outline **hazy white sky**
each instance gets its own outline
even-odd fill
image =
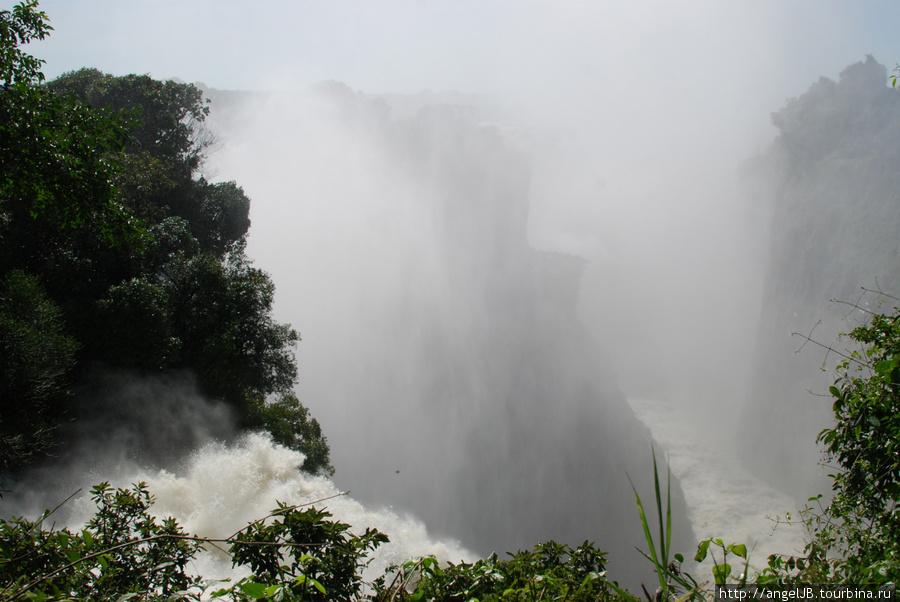
[[[900,60],[900,46],[896,34],[900,2],[869,0],[644,1],[382,0],[255,0],[41,0],[55,30],[50,39],[34,47],[35,54],[46,59],[48,77],[87,65],[115,74],[148,73],[158,78],[175,77],[220,88],[292,87],[331,78],[367,92],[416,92],[422,89],[474,91],[515,90],[517,94],[539,93],[543,87],[584,85],[590,90],[611,86],[637,86],[650,93],[673,81],[691,87],[694,78],[711,76],[725,83],[738,79],[756,87],[766,77],[789,89],[786,78],[806,83],[822,74],[834,77],[841,68],[870,54],[889,66]],[[713,65],[719,72],[704,72]]]
[[[893,28],[900,22],[900,2],[869,0],[685,0],[542,1],[532,0],[237,0],[41,0],[55,30],[49,39],[34,45],[33,53],[46,60],[45,73],[49,78],[87,65],[111,74],[146,73],[160,79],[175,78],[223,89],[301,89],[325,80],[336,80],[367,93],[414,93],[425,89],[487,93],[549,121],[577,117],[578,128],[591,128],[649,153],[656,139],[737,138],[754,148],[765,144],[775,135],[768,116],[823,75],[835,79],[842,69],[870,54],[890,68],[900,60],[900,43]]]

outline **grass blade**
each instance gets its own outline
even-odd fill
[[[671,470],[668,460],[667,463],[667,493],[666,516],[666,544],[664,556],[664,561],[668,568],[668,555],[671,551],[672,518],[671,515]]]
[[[651,553],[654,565],[658,566],[659,563],[652,535],[650,531],[647,518],[639,495],[632,482],[631,484],[635,497],[640,519],[643,527],[645,538]]]
[[[665,577],[666,569],[665,565],[661,565],[658,557],[646,514],[638,492],[632,482],[632,488],[634,492],[640,518],[644,532],[646,542],[649,547],[651,558],[642,552],[644,556],[649,558],[655,566],[661,588],[665,591]]]
[[[663,566],[667,566],[668,562],[666,541],[665,524],[663,521],[663,515],[661,501],[661,496],[657,461],[655,455],[655,449],[651,447],[653,461],[654,477],[654,483],[655,495],[660,536],[660,561]]]

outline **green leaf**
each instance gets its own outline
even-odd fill
[[[94,540],[93,535],[86,528],[82,533],[85,546],[85,549],[89,549],[92,547]]]
[[[654,565],[658,567],[659,563],[649,526],[640,497],[636,490],[632,484],[639,515],[643,528],[646,540],[652,556],[652,561]]]
[[[898,356],[893,358],[881,361],[876,365],[874,369],[876,373],[882,374],[886,374],[897,368],[900,363],[900,356]]]
[[[619,596],[622,600],[629,600],[633,602],[640,602],[640,598],[621,588],[614,582],[611,581],[607,583]]]
[[[697,552],[694,558],[695,562],[702,562],[706,558],[708,553],[708,549],[712,541],[708,539],[699,543]]]
[[[309,580],[318,591],[324,595],[326,595],[326,590],[324,586],[318,581],[314,579]]]
[[[250,581],[246,581],[239,584],[239,589],[249,596],[256,599],[261,599],[266,597],[266,585],[259,583]]]
[[[738,556],[746,560],[747,556],[747,550],[745,544],[732,544],[728,549],[733,553]]]
[[[714,566],[712,570],[716,584],[719,585],[725,585],[727,578],[731,572],[731,566],[726,563],[722,563],[724,564]]]

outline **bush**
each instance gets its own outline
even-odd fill
[[[531,551],[520,551],[503,561],[495,554],[471,564],[448,565],[442,569],[433,557],[408,562],[399,569],[388,587],[383,578],[376,582],[376,600],[383,601],[392,600],[411,602],[434,600],[449,602],[476,600],[487,602],[503,600],[565,600],[573,602],[591,602],[618,598],[605,579],[605,554],[586,541],[576,549],[552,541],[539,544]]]
[[[185,567],[199,549],[197,540],[183,533],[174,519],[156,521],[147,512],[153,500],[142,482],[130,490],[114,489],[104,482],[91,491],[99,510],[81,532],[42,529],[51,512],[47,512],[34,523],[19,518],[0,522],[0,598],[7,600],[27,599],[46,600],[170,599],[189,599],[189,590],[199,587],[199,579],[186,574]]]
[[[763,581],[782,583],[855,583],[882,584],[900,581],[900,395],[900,308],[889,314],[871,313],[869,323],[853,330],[848,336],[857,348],[842,355],[844,359],[837,365],[838,375],[830,391],[833,398],[834,427],[822,431],[817,440],[824,445],[828,459],[836,463],[830,503],[825,504],[821,495],[809,499],[818,505],[804,509],[802,516],[813,537],[803,558],[771,557],[768,568],[761,577]]]
[[[272,514],[254,522],[228,539],[216,540],[185,534],[174,519],[157,520],[149,512],[153,499],[142,482],[129,489],[113,489],[105,482],[91,490],[98,511],[81,532],[42,528],[52,512],[47,511],[36,523],[19,518],[0,521],[0,600],[198,600],[209,597],[237,601],[262,599],[324,601],[348,601],[361,599],[363,584],[361,574],[368,553],[387,541],[386,535],[369,528],[362,536],[349,533],[349,525],[330,520],[331,515],[318,509],[282,505]],[[219,545],[227,544],[235,566],[249,566],[253,575],[224,587],[221,583],[205,584],[200,576],[191,575],[185,570],[205,544]]]

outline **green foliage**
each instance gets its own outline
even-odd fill
[[[20,271],[12,271],[0,284],[0,406],[0,474],[9,474],[18,471],[30,461],[34,455],[52,446],[55,442],[54,432],[57,421],[63,410],[63,403],[68,397],[70,372],[74,364],[77,342],[64,332],[59,308],[47,296],[37,279]]]
[[[872,314],[869,324],[854,329],[848,337],[861,346],[838,365],[839,377],[829,391],[834,397],[833,411],[836,423],[833,428],[823,430],[819,437],[830,459],[837,462],[839,469],[833,476],[833,499],[821,515],[808,510],[807,519],[817,534],[808,551],[814,569],[831,579],[847,582],[900,582],[900,415],[900,310],[896,309],[890,314]]]
[[[169,165],[175,178],[192,173],[200,164],[204,152],[210,141],[198,133],[198,127],[209,113],[209,109],[199,90],[194,85],[167,81],[157,81],[146,75],[111,76],[94,69],[84,69],[62,75],[47,86],[59,95],[72,95],[85,104],[99,108],[107,107],[115,113],[122,113],[134,123],[125,150],[130,155],[145,153]],[[175,171],[176,166],[181,169],[180,173]]]
[[[33,73],[29,79],[18,79],[0,93],[0,232],[3,244],[0,250],[0,268],[7,269],[13,265],[34,269],[75,230],[89,231],[92,238],[100,238],[109,245],[118,246],[141,239],[142,229],[131,213],[120,204],[116,188],[111,185],[116,169],[112,156],[126,141],[126,132],[120,121],[105,112],[93,110],[70,99],[53,94],[37,84],[43,77]],[[4,46],[2,55],[25,60],[18,49]],[[30,66],[2,64],[0,68],[31,73]]]
[[[205,391],[215,397],[229,402],[245,414],[252,399],[290,390],[296,376],[296,366],[292,348],[300,337],[290,326],[276,323],[271,316],[275,288],[267,274],[253,267],[240,255],[224,265],[208,254],[201,254],[184,261],[176,261],[167,266],[165,286],[171,290],[170,320],[181,341],[178,365],[195,370]]]
[[[723,540],[710,538],[699,543],[697,552],[694,558],[695,562],[703,562],[710,553],[710,547],[720,548],[723,559],[719,563],[713,553],[712,557],[714,565],[712,571],[714,581],[717,586],[731,584],[745,585],[748,577],[747,570],[748,559],[746,546],[742,544],[725,544]],[[743,570],[738,574],[734,574],[734,569],[728,560],[729,553],[744,560]]]
[[[279,439],[307,453],[309,470],[330,470],[327,445],[315,421],[308,420],[298,403],[277,405],[261,413],[261,400],[290,394],[297,372],[293,349],[300,337],[294,329],[271,318],[274,286],[266,273],[252,266],[243,251],[249,226],[249,199],[235,182],[211,183],[197,174],[211,139],[202,126],[210,107],[196,86],[135,75],[114,77],[89,68],[69,73],[45,85],[38,61],[21,50],[20,45],[44,38],[50,29],[46,15],[36,9],[36,2],[25,2],[0,13],[0,72],[6,80],[0,97],[0,279],[18,271],[29,274],[58,310],[54,320],[77,347],[74,364],[65,369],[73,378],[54,381],[63,399],[92,372],[108,368],[140,374],[175,371],[195,373],[204,394],[230,404],[244,427],[277,428]],[[15,454],[9,444],[1,449],[0,465],[19,468],[42,450],[61,413],[44,412],[45,402],[14,385],[3,391],[5,404],[35,418],[25,421],[2,415],[4,433],[22,427]],[[30,357],[31,351],[14,347],[26,339],[6,337],[3,344],[12,357]],[[19,363],[7,369],[22,371]]]
[[[22,519],[0,520],[0,598],[7,600],[183,600],[218,599],[240,601],[261,599],[321,601],[346,601],[362,599],[361,569],[365,566],[367,554],[388,540],[386,536],[370,528],[360,535],[352,534],[346,524],[330,520],[330,514],[316,509],[281,505],[272,515],[254,522],[224,541],[186,535],[173,518],[156,519],[149,513],[153,499],[142,482],[129,489],[114,489],[104,482],[91,491],[98,510],[82,531],[43,529],[52,512],[46,512],[36,523]],[[221,583],[204,584],[201,577],[189,574],[188,567],[204,544],[217,545],[227,543],[235,566],[248,565],[254,574],[224,588]]]
[[[831,388],[835,425],[821,432],[817,440],[824,445],[828,458],[836,464],[832,480],[832,500],[826,503],[821,495],[809,499],[810,504],[802,512],[802,517],[812,537],[802,557],[771,556],[768,567],[759,577],[760,582],[784,584],[835,583],[897,583],[900,579],[900,410],[900,308],[889,314],[871,313],[869,323],[855,329],[847,336],[859,346],[845,355],[838,367],[838,377]]]
[[[666,510],[663,514],[662,498],[658,467],[655,455],[655,449],[651,449],[653,459],[654,487],[659,537],[659,555],[650,527],[650,523],[637,490],[632,483],[635,500],[648,548],[650,553],[639,550],[642,555],[653,564],[658,579],[659,587],[656,594],[658,598],[663,599],[682,594],[689,596],[697,594],[700,588],[697,582],[688,574],[681,571],[680,567],[684,560],[681,554],[674,554],[670,562],[672,524],[671,507],[671,475],[667,467]],[[636,598],[615,585],[614,588],[622,597],[634,599]],[[703,558],[697,558],[698,563]]]
[[[156,81],[144,76],[111,77],[91,69],[70,73],[49,84],[49,89],[76,98],[79,106],[95,105],[122,115],[132,126],[127,140],[115,162],[120,167],[115,178],[125,204],[148,223],[152,241],[128,254],[105,254],[79,241],[68,256],[83,269],[63,272],[95,284],[70,305],[84,347],[81,360],[140,370],[187,370],[195,373],[204,393],[233,405],[244,423],[251,422],[248,412],[253,400],[289,391],[297,375],[293,347],[300,338],[289,326],[276,323],[271,316],[274,287],[268,275],[252,266],[242,250],[249,223],[249,200],[235,183],[212,184],[194,176],[206,144],[194,131],[209,112],[199,91],[192,85]]]
[[[119,122],[105,113],[88,109],[69,99],[49,93],[41,84],[40,61],[23,52],[19,46],[45,37],[50,29],[46,15],[36,9],[36,2],[25,2],[0,12],[0,71],[4,81],[0,97],[0,281],[3,287],[2,320],[3,381],[0,386],[3,414],[0,418],[0,469],[17,472],[50,447],[70,393],[70,377],[80,340],[70,324],[79,321],[67,311],[79,287],[62,285],[53,275],[69,279],[91,260],[74,254],[72,241],[89,241],[91,247],[113,253],[141,242],[144,230],[121,204],[111,180],[116,167],[109,157],[124,145],[125,131]]]
[[[312,508],[300,511],[295,507],[279,506],[271,522],[256,521],[237,536],[230,550],[235,565],[248,565],[255,575],[249,581],[256,584],[249,592],[247,582],[237,585],[240,590],[251,598],[265,597],[315,601],[350,601],[359,599],[363,586],[361,571],[365,565],[367,554],[389,539],[383,534],[370,528],[360,535],[349,533],[349,525],[329,520],[332,514]],[[265,583],[265,590],[259,587]]]
[[[19,47],[36,40],[43,40],[52,29],[44,12],[36,10],[38,0],[29,0],[18,4],[11,10],[0,11],[0,78],[5,90],[16,84],[27,84],[44,79],[40,70],[42,61],[23,52]]]
[[[185,568],[199,548],[197,542],[187,538],[174,519],[154,520],[148,512],[152,499],[143,483],[138,484],[131,490],[113,489],[104,483],[92,489],[92,496],[99,509],[82,534],[86,548],[104,552],[97,559],[101,569],[97,587],[115,591],[166,596],[185,591],[197,583],[197,579],[186,575]]]
[[[900,541],[900,524],[892,514],[900,496],[900,366],[900,311],[891,315],[875,314],[868,325],[857,328],[848,336],[863,346],[862,351],[856,351],[838,366],[841,375],[830,390],[835,399],[833,409],[837,425],[822,432],[819,438],[831,458],[835,459],[843,470],[835,476],[834,489],[841,494],[841,501],[851,504],[872,518],[879,528],[887,528],[895,541]]]
[[[455,602],[539,601],[594,602],[601,600],[639,600],[607,577],[606,556],[587,541],[576,548],[550,541],[502,560],[495,554],[473,563],[442,564],[432,557],[411,560],[366,584],[361,573],[370,561],[372,552],[389,539],[373,528],[355,534],[347,524],[332,520],[331,515],[308,504],[303,507],[279,504],[275,511],[222,540],[186,535],[173,518],[157,519],[150,514],[152,498],[143,483],[128,489],[114,489],[104,483],[92,489],[97,512],[84,529],[77,531],[44,529],[52,512],[33,523],[20,519],[0,521],[0,596],[4,599],[63,600],[190,600],[213,599],[237,602],[260,600],[286,601]],[[226,545],[234,566],[248,567],[252,575],[238,580],[204,582],[202,577],[189,574],[188,568],[202,546],[213,545],[220,551]],[[652,596],[644,590],[648,600],[681,599],[703,600],[706,593],[674,564],[684,559],[676,553],[672,565],[655,567],[665,576],[666,590]],[[701,547],[704,555],[712,543],[721,546],[724,552],[747,558],[745,547],[707,541]]]
[[[509,559],[499,560],[496,554],[471,564],[465,563],[441,567],[435,559],[430,557],[408,562],[398,569],[390,585],[386,585],[386,576],[375,582],[375,599],[381,601],[394,600],[412,602],[436,600],[450,602],[476,600],[483,602],[501,601],[564,600],[574,602],[617,599],[617,595],[606,580],[605,555],[587,541],[575,549],[552,541],[536,545],[533,550],[516,552]]]
[[[111,286],[103,297],[97,301],[97,315],[104,328],[97,333],[96,340],[103,353],[102,358],[112,365],[120,364],[136,368],[157,369],[167,367],[179,345],[179,341],[171,332],[172,328],[168,318],[168,291],[162,286],[145,278],[133,278],[127,281]]]
[[[157,521],[148,512],[152,499],[144,484],[137,484],[132,490],[113,489],[104,483],[92,489],[92,496],[99,509],[84,530],[74,532],[67,530],[44,530],[43,525],[52,513],[47,512],[34,523],[19,518],[0,522],[0,596],[5,600],[126,600],[131,598],[143,600],[178,600],[192,598],[187,590],[199,588],[199,581],[185,572],[186,566],[199,549],[198,543],[184,533],[173,519]]]

